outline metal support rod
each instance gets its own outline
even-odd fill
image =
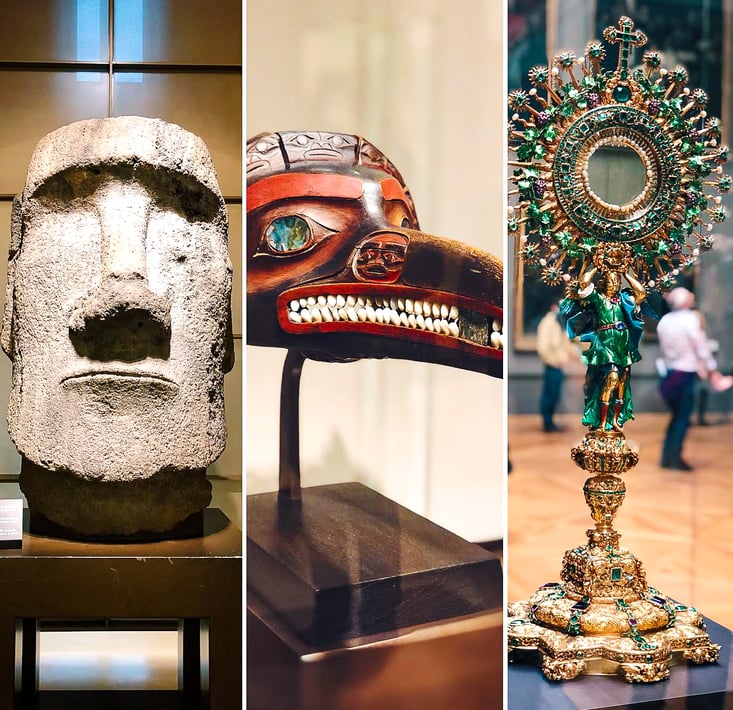
[[[280,404],[279,484],[279,495],[280,499],[301,500],[300,472],[299,437],[299,393],[302,368],[305,361],[305,356],[301,351],[288,350],[283,367]]]

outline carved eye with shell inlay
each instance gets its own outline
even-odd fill
[[[265,253],[275,256],[289,256],[304,252],[317,244],[320,240],[336,231],[317,222],[307,215],[295,214],[289,214],[276,217],[270,221],[264,231],[258,252]]]
[[[312,238],[310,228],[306,220],[296,214],[283,217],[278,217],[269,224],[265,231],[265,240],[272,251],[281,253],[299,251],[308,246]]]

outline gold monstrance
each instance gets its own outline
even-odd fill
[[[597,40],[588,44],[582,59],[567,51],[554,58],[553,67],[533,66],[528,75],[534,89],[510,92],[509,142],[518,159],[510,162],[516,207],[510,209],[509,232],[520,239],[519,254],[528,268],[536,268],[545,284],[566,286],[561,309],[570,333],[590,345],[584,354],[587,367],[583,421],[589,431],[570,456],[589,475],[583,490],[595,526],[587,531],[587,543],[565,552],[560,581],[542,585],[528,601],[510,604],[508,638],[510,656],[540,655],[543,673],[551,680],[569,680],[583,673],[622,673],[627,681],[651,682],[666,679],[675,655],[698,664],[718,661],[719,647],[707,635],[702,615],[694,608],[680,604],[648,585],[642,563],[620,544],[612,523],[627,491],[621,475],[638,463],[638,455],[627,446],[622,426],[633,415],[629,371],[639,356],[638,346],[643,326],[640,309],[649,292],[668,290],[681,270],[691,266],[701,251],[713,247],[712,225],[726,218],[719,194],[731,190],[731,178],[721,173],[728,149],[720,146],[720,121],[707,115],[705,91],[688,89],[685,68],[663,69],[659,52],[646,51],[641,69],[629,70],[629,51],[647,42],[628,17],[603,32],[607,44],[619,44],[618,68],[612,72],[601,68],[607,45]],[[592,173],[597,163],[619,158],[642,163],[639,191],[620,201],[596,193]]]

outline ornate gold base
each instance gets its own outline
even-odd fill
[[[701,614],[694,608],[678,604],[647,584],[643,565],[633,554],[619,545],[619,535],[611,525],[626,493],[625,483],[619,475],[638,463],[638,455],[628,447],[623,432],[590,431],[579,445],[572,449],[571,456],[577,465],[592,474],[585,482],[583,492],[595,526],[586,531],[587,544],[566,551],[562,563],[561,582],[544,584],[528,601],[510,604],[508,635],[510,659],[523,655],[538,656],[543,673],[549,680],[570,680],[581,674],[621,674],[628,682],[653,682],[668,678],[670,664],[680,659],[699,664],[717,662],[721,647],[710,642]]]
[[[674,627],[643,634],[643,643],[636,637],[624,635],[576,635],[539,625],[533,621],[531,602],[517,602],[510,605],[508,612],[508,640],[510,661],[526,656],[538,660],[545,676],[551,680],[571,680],[582,674],[621,674],[627,682],[652,682],[666,679],[669,675],[669,666],[677,662],[686,661],[698,664],[717,662],[721,646],[712,643],[706,631],[702,615],[693,608],[677,606]]]

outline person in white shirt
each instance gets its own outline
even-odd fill
[[[555,423],[554,416],[561,397],[565,366],[574,352],[574,348],[558,318],[559,311],[558,304],[554,303],[539,323],[537,331],[537,352],[544,365],[544,373],[543,386],[540,401],[540,411],[543,422],[543,431],[548,432],[562,431],[563,427]]]
[[[660,384],[660,391],[672,414],[665,436],[660,465],[664,468],[689,472],[692,468],[682,457],[682,449],[694,403],[697,378],[710,379],[714,388],[718,389],[725,379],[717,371],[717,364],[710,350],[700,314],[692,310],[695,303],[695,295],[684,287],[678,287],[669,292],[666,299],[671,311],[660,319],[657,328],[660,349],[666,372]]]

